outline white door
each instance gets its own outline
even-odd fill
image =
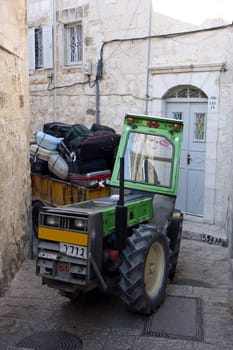
[[[178,193],[176,203],[176,208],[179,209],[188,214],[201,216],[203,215],[204,201],[204,188],[205,166],[205,150],[206,128],[207,106],[207,102],[167,102],[167,117],[170,118],[179,119],[184,121],[184,138],[182,148],[179,179]]]

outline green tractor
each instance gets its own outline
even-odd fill
[[[164,299],[168,280],[173,278],[175,272],[179,254],[183,217],[181,212],[174,209],[178,183],[178,174],[183,132],[183,125],[181,121],[140,115],[126,114],[121,138],[110,183],[111,189],[111,196],[54,208],[45,207],[40,210],[38,236],[39,240],[36,264],[36,274],[42,277],[42,282],[50,287],[58,289],[61,294],[71,299],[81,298],[89,295],[95,290],[102,290],[106,292],[114,290],[118,292],[121,298],[131,310],[143,314],[151,314],[157,309]]]

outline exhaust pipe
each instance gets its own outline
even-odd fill
[[[119,250],[120,254],[125,247],[125,246],[127,238],[127,208],[124,204],[124,157],[120,157],[120,183],[119,196],[119,200],[117,204],[116,208],[115,225],[116,229],[117,249]]]

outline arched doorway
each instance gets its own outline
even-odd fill
[[[205,154],[206,130],[208,102],[207,95],[201,90],[193,86],[183,85],[174,87],[168,91],[163,98],[166,103],[166,117],[176,119],[183,120],[184,124],[184,135],[180,167],[180,172],[178,194],[176,204],[177,209],[180,209],[184,212],[192,215],[203,216],[204,204],[204,190],[205,168]]]

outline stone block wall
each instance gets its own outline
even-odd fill
[[[18,269],[28,253],[30,225],[30,178],[29,155],[29,137],[28,88],[27,41],[27,32],[25,24],[26,20],[25,16],[26,12],[26,0],[21,0],[15,1],[1,0],[0,3],[0,167],[1,171],[0,194],[0,200],[1,204],[0,211],[0,295],[7,284]]]
[[[53,120],[57,120],[69,123],[83,123],[90,127],[96,120],[96,86],[81,85],[77,83],[87,80],[81,65],[73,67],[65,67],[63,58],[64,50],[64,24],[79,22],[83,25],[83,63],[92,63],[92,70],[91,81],[95,81],[96,69],[102,42],[117,38],[144,36],[148,35],[149,1],[143,1],[137,4],[132,0],[126,2],[122,1],[108,0],[98,2],[86,0],[79,1],[65,0],[56,1],[56,20],[51,7],[55,3],[51,0],[40,1],[36,0],[30,0],[28,14],[28,28],[38,27],[38,23],[53,26],[56,44],[56,49],[54,53],[54,69],[46,69],[30,71],[30,103],[31,131],[41,129],[44,123]],[[147,42],[143,42],[141,46],[133,43],[115,43],[104,48],[104,78],[100,83],[100,123],[111,124],[117,131],[121,131],[123,119],[126,112],[144,111],[145,107],[145,89],[147,50]],[[47,91],[49,83],[48,74],[52,72],[55,78],[50,86],[73,85],[73,87]],[[50,8],[46,18],[43,11],[37,11],[39,3]],[[137,74],[135,74],[135,61],[138,68]],[[141,56],[140,62],[137,60]],[[133,57],[133,65],[131,61]]]

